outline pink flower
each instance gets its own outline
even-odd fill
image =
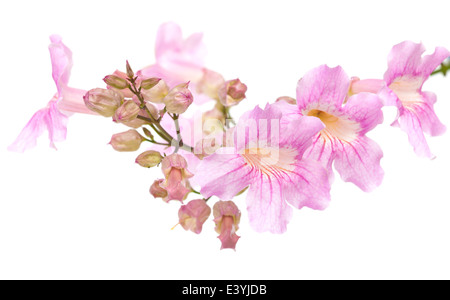
[[[45,108],[41,109],[35,113],[16,139],[14,143],[7,148],[12,151],[22,152],[35,146],[38,137],[47,129],[50,142],[50,146],[56,149],[54,142],[64,141],[66,137],[68,116],[75,112],[78,113],[95,114],[92,111],[85,107],[83,99],[86,91],[73,88],[67,86],[69,80],[72,63],[72,52],[62,42],[60,37],[55,34],[50,37],[51,43],[49,47],[52,65],[52,76],[55,82],[57,88],[57,92],[49,102]]]
[[[249,185],[247,197],[247,206],[250,222],[253,228],[259,232],[268,231],[275,233],[281,233],[285,231],[288,223],[292,216],[292,209],[289,204],[299,209],[305,206],[315,209],[323,209],[327,206],[330,197],[329,193],[330,187],[326,170],[316,161],[303,158],[303,153],[312,141],[312,137],[318,133],[324,126],[319,119],[311,117],[303,117],[292,121],[283,131],[280,136],[279,125],[282,114],[278,108],[268,104],[264,110],[258,107],[243,115],[232,132],[233,145],[219,149],[213,154],[203,159],[199,164],[195,175],[191,181],[200,186],[202,195],[206,197],[215,195],[224,200],[229,200]]]
[[[211,209],[203,199],[190,200],[187,205],[182,205],[179,210],[178,214],[179,218],[179,224],[186,230],[190,230],[197,234],[201,233],[202,229],[203,223],[207,220],[211,213]]]
[[[190,184],[188,179],[194,175],[187,170],[187,162],[181,155],[174,153],[164,158],[161,163],[161,168],[165,176],[165,180],[159,185],[167,191],[167,197],[163,199],[167,202],[171,200],[176,200],[183,201],[188,194],[191,190]]]
[[[239,228],[238,225],[240,221],[241,214],[238,208],[233,201],[217,201],[213,207],[214,222],[216,223],[215,231],[219,234],[218,238],[222,241],[221,249],[231,248],[235,250],[236,244],[240,237],[241,236],[237,236],[236,232]]]
[[[321,120],[325,126],[313,139],[313,143],[306,151],[304,156],[319,161],[332,173],[332,162],[343,180],[352,182],[364,191],[370,191],[381,183],[384,173],[380,165],[380,160],[383,155],[381,149],[375,142],[368,138],[365,134],[383,121],[382,103],[377,95],[369,93],[359,93],[350,97],[344,105],[349,89],[350,80],[341,67],[329,68],[326,64],[310,71],[298,82],[297,91],[297,106],[281,101],[275,104],[285,110],[285,122],[290,122],[301,116],[312,116]]]
[[[169,22],[161,25],[157,34],[155,49],[156,63],[140,70],[137,74],[145,78],[154,77],[161,78],[172,88],[182,83],[190,82],[194,96],[194,103],[201,104],[212,99],[203,93],[196,93],[196,85],[201,81],[204,74],[204,58],[206,54],[206,48],[202,41],[203,33],[195,33],[183,40],[181,28],[177,24]]]
[[[399,111],[397,118],[392,125],[400,128],[407,133],[410,143],[414,148],[415,152],[420,156],[433,157],[425,138],[424,132],[433,136],[441,135],[445,132],[446,128],[439,120],[434,111],[433,106],[436,101],[436,95],[431,92],[425,92],[421,90],[424,83],[430,75],[446,58],[450,56],[450,52],[444,48],[440,47],[436,48],[433,54],[422,57],[425,49],[421,43],[417,44],[409,41],[405,41],[393,47],[388,57],[388,69],[384,75],[384,80],[389,88],[395,93],[396,97],[393,103],[387,103],[397,106]]]

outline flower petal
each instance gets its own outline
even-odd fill
[[[282,233],[286,231],[288,222],[289,222],[292,216],[292,208],[287,203],[284,198],[284,192],[282,186],[282,182],[277,178],[271,178],[262,174],[251,184],[247,196],[247,207],[250,224],[255,231],[260,232],[269,231],[273,233]]]
[[[363,92],[352,96],[348,99],[348,101],[343,108],[344,113],[347,115],[350,120],[356,121],[359,125],[359,134],[363,135],[374,128],[379,124],[383,123],[383,113],[381,109],[383,106],[381,99],[376,94],[368,93]]]
[[[290,204],[299,209],[305,206],[313,209],[317,209],[321,210],[326,208],[328,206],[330,199],[330,183],[327,170],[323,167],[316,160],[304,159],[297,163],[294,171],[286,174],[288,178],[283,182],[283,187],[284,197]]]
[[[446,131],[446,127],[439,120],[433,110],[433,105],[436,100],[435,94],[430,92],[422,92],[421,94],[423,101],[417,101],[408,105],[403,107],[397,120],[392,125],[400,128],[407,133],[409,142],[413,147],[417,155],[430,158],[434,158],[434,157],[429,148],[423,132],[425,132],[433,136],[440,135]]]
[[[434,53],[426,56],[422,59],[422,55],[425,51],[425,48],[422,43],[416,43],[409,41],[405,41],[398,44],[393,47],[388,57],[388,69],[384,75],[384,79],[389,86],[396,78],[407,75],[421,77],[425,80],[436,68],[443,60],[450,56],[450,52],[446,49],[441,47],[437,47]]]
[[[37,139],[43,132],[46,128],[48,131],[50,142],[50,146],[56,149],[54,142],[64,141],[67,131],[67,121],[68,117],[59,111],[55,99],[50,101],[47,107],[36,112],[18,136],[13,144],[8,147],[9,151],[23,152],[28,149],[32,148],[36,145]]]
[[[191,179],[191,184],[201,186],[201,194],[205,197],[209,197],[213,195],[217,196],[222,200],[230,200],[237,194],[250,184],[254,175],[253,168],[249,167],[241,156],[237,154],[226,154],[226,152],[230,150],[235,151],[231,148],[220,148],[213,154],[203,159],[198,165],[196,174]]]
[[[364,191],[369,192],[381,184],[384,174],[384,172],[380,165],[380,161],[383,156],[381,148],[373,141],[367,137],[361,136],[351,142],[341,141],[339,140],[336,144],[338,151],[336,151],[336,157],[334,165],[336,169],[341,176],[342,180],[348,182],[352,182]]]
[[[297,104],[300,111],[314,109],[330,111],[330,108],[340,108],[349,90],[350,81],[347,75],[340,66],[334,68],[330,68],[326,65],[322,65],[308,72],[297,84]],[[321,109],[322,107],[326,107],[326,109]]]
[[[62,38],[57,35],[53,35],[50,37],[51,43],[49,49],[51,58],[52,66],[52,76],[55,82],[59,95],[61,92],[62,88],[68,84],[69,79],[72,66],[72,52],[62,42]]]

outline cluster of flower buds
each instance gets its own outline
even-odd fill
[[[398,115],[393,125],[399,127],[408,135],[409,141],[418,155],[433,158],[423,133],[433,136],[443,134],[446,129],[434,112],[435,94],[422,91],[423,83],[432,75],[439,73],[446,74],[450,68],[449,51],[438,46],[433,54],[422,57],[424,45],[407,41],[394,46],[388,57],[388,68],[383,78],[369,79],[349,78],[340,66],[333,68],[323,65],[310,70],[297,83],[296,98],[284,96],[262,108],[258,106],[247,112],[235,123],[229,111],[246,98],[247,86],[238,79],[226,80],[222,75],[203,66],[203,44],[198,36],[182,41],[180,27],[168,22],[160,28],[157,40],[156,63],[135,73],[127,61],[126,72],[117,71],[103,78],[107,87],[85,91],[68,88],[67,84],[71,63],[71,53],[58,37],[52,37],[51,55],[57,92],[47,106],[36,113],[10,148],[21,151],[35,145],[37,134],[47,127],[51,144],[66,134],[66,116],[59,110],[64,107],[70,112],[90,113],[106,117],[132,129],[112,135],[110,145],[117,151],[137,151],[144,141],[152,146],[136,156],[135,163],[145,168],[161,167],[162,178],[156,179],[150,187],[150,194],[167,202],[175,200],[181,203],[178,213],[179,224],[186,230],[199,234],[212,211],[215,228],[223,248],[235,249],[240,237],[236,233],[239,227],[241,213],[232,199],[248,189],[246,202],[250,225],[258,232],[284,233],[292,216],[293,208],[325,209],[330,201],[330,190],[334,171],[340,174],[343,181],[350,182],[367,193],[381,184],[384,172],[379,163],[384,154],[377,143],[365,135],[383,121],[382,107],[389,105],[398,108]],[[198,118],[186,117],[185,113],[195,101],[197,105],[209,101],[215,102],[213,108],[201,114],[201,128],[195,128]],[[209,204],[213,195],[219,199],[211,208]],[[188,196],[196,193],[196,199],[188,201]],[[193,131],[189,129],[189,124],[194,124]]]

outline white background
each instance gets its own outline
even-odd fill
[[[58,144],[58,151],[49,148],[47,137],[40,139],[38,147],[23,154],[5,151],[35,111],[46,105],[55,92],[48,49],[49,34],[58,33],[73,52],[74,64],[70,86],[86,89],[103,86],[102,78],[117,68],[123,69],[126,58],[138,69],[154,62],[154,42],[157,28],[162,22],[174,21],[182,26],[185,35],[201,31],[208,49],[207,66],[230,79],[238,77],[248,85],[248,99],[232,112],[235,117],[256,105],[264,105],[282,95],[295,96],[296,82],[305,72],[321,64],[341,65],[349,75],[364,78],[381,78],[386,68],[386,58],[392,46],[405,40],[422,41],[430,52],[437,46],[450,47],[446,1],[304,1],[227,1],[9,1],[0,11],[1,45],[1,104],[0,263],[0,279],[450,279],[450,206],[448,170],[450,166],[450,134],[427,139],[436,159],[432,161],[416,157],[401,130],[389,126],[396,112],[389,108],[385,109],[385,122],[368,134],[383,147],[384,157],[381,162],[386,174],[382,185],[372,193],[364,193],[352,184],[342,182],[338,175],[332,188],[332,203],[325,211],[297,210],[284,235],[258,234],[250,229],[245,208],[245,195],[235,199],[243,214],[236,251],[220,249],[212,218],[207,221],[200,236],[179,228],[169,230],[177,221],[178,203],[166,204],[149,196],[148,189],[155,178],[161,177],[159,169],[147,170],[134,164],[135,153],[117,153],[107,144],[112,134],[126,129],[105,118],[77,115],[70,117],[67,142]],[[435,110],[443,123],[450,127],[450,78],[435,76],[424,85],[424,89],[433,91],[439,96]]]

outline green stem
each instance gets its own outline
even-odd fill
[[[432,72],[430,76],[432,76],[441,73],[444,75],[442,76],[446,76],[448,70],[449,72],[450,68],[450,59],[447,59],[447,60],[442,63],[441,63],[440,67],[436,69],[436,70]]]

